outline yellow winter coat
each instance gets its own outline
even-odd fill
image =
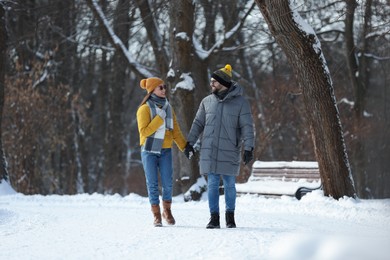
[[[155,133],[160,126],[165,122],[160,116],[156,116],[151,120],[150,110],[149,106],[145,103],[138,109],[137,113],[137,117],[138,127],[140,138],[140,145],[142,146],[145,142],[147,137],[148,137]],[[173,130],[166,130],[164,140],[161,148],[172,148],[173,140],[182,152],[186,145],[186,140],[182,133],[176,118],[176,116],[172,108],[173,121],[174,125]]]

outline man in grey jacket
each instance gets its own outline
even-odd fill
[[[234,215],[236,200],[236,178],[239,174],[242,143],[244,147],[243,161],[247,165],[253,158],[254,138],[253,121],[249,103],[242,95],[244,90],[237,83],[232,81],[232,67],[228,64],[223,68],[219,69],[212,74],[210,85],[212,89],[212,93],[203,99],[197,112],[187,139],[188,141],[185,151],[186,157],[191,158],[190,154],[194,152],[193,146],[201,135],[200,164],[200,168],[201,174],[207,175],[208,191],[208,199],[211,218],[206,228],[220,228],[219,205],[219,185],[221,176],[223,181],[226,207],[225,215],[227,228],[236,228]]]

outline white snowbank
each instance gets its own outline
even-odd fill
[[[116,195],[111,196],[82,194],[73,196],[40,196],[27,196],[19,194],[0,196],[0,259],[184,259],[218,259],[343,260],[347,259],[364,260],[368,259],[383,260],[388,259],[390,239],[390,199],[380,200],[356,200],[349,198],[344,198],[337,201],[323,196],[321,192],[314,192],[305,196],[299,201],[290,197],[275,199],[246,195],[237,198],[236,213],[237,229],[225,229],[224,212],[224,197],[220,196],[221,208],[221,230],[209,230],[205,228],[209,218],[208,204],[204,197],[200,202],[183,202],[183,196],[174,197],[172,210],[177,222],[175,226],[154,227],[148,199],[134,194],[123,197]]]

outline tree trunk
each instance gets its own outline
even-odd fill
[[[171,71],[174,73],[169,73],[168,81],[171,87],[177,87],[178,83],[182,84],[195,84],[193,77],[190,73],[192,71],[194,52],[192,44],[192,35],[194,28],[194,20],[193,16],[194,10],[194,4],[190,1],[175,0],[171,2],[170,7],[171,33],[170,38],[172,49],[172,58]],[[173,92],[173,96],[171,102],[178,119],[182,131],[185,137],[191,127],[193,116],[195,113],[194,86],[186,86],[186,88],[178,88]],[[174,169],[175,169],[174,178],[178,180],[180,184],[181,193],[187,192],[190,187],[200,177],[197,161],[195,158],[189,161],[184,155],[176,150],[174,158],[175,158]],[[192,81],[189,82],[186,77]]]
[[[352,149],[351,164],[356,180],[356,189],[357,193],[360,197],[367,198],[366,190],[367,184],[366,157],[365,144],[361,129],[363,129],[365,124],[363,114],[365,107],[366,88],[368,75],[367,64],[367,60],[364,54],[367,45],[367,41],[364,36],[367,33],[368,21],[370,21],[370,12],[366,12],[371,8],[371,1],[367,0],[363,36],[363,47],[361,51],[363,54],[359,63],[358,51],[355,45],[354,38],[354,20],[355,10],[358,4],[355,0],[345,0],[346,4],[345,33],[346,56],[350,82],[355,93],[354,115],[355,115],[354,133],[355,137],[351,145]]]
[[[99,78],[97,92],[95,103],[96,107],[92,116],[94,119],[93,134],[93,143],[100,144],[93,147],[97,149],[92,160],[94,164],[95,168],[91,175],[95,175],[95,184],[93,190],[102,193],[108,191],[108,186],[112,183],[105,183],[105,180],[110,179],[106,177],[106,162],[109,158],[106,158],[108,144],[109,140],[108,136],[109,112],[109,103],[110,91],[109,86],[110,76],[105,73]],[[100,65],[99,69],[94,68],[97,66],[92,65],[91,69],[92,75],[105,71],[109,71],[109,57],[108,51],[103,49],[101,54],[103,58],[99,59],[99,54],[95,52],[94,63],[99,61]],[[101,41],[102,45],[108,45],[110,35],[102,33],[103,34],[97,34],[99,38],[98,42]],[[104,12],[106,11],[107,5],[106,1],[100,1],[101,7]],[[93,146],[91,143],[90,150]],[[99,19],[99,25],[101,23]],[[92,89],[89,91],[93,91],[93,87]]]
[[[0,4],[0,182],[8,179],[8,174],[6,164],[6,160],[2,142],[2,119],[4,103],[5,76],[5,63],[6,59],[7,39],[8,39],[7,34],[5,23],[5,13],[4,6]]]
[[[105,160],[105,183],[109,183],[108,187],[112,190],[113,193],[118,193],[123,195],[127,194],[127,190],[125,189],[126,163],[126,156],[127,148],[125,144],[125,134],[122,114],[124,110],[123,98],[125,85],[127,80],[126,76],[127,62],[123,55],[117,51],[114,56],[113,63],[114,61],[113,71],[111,79],[114,83],[110,94],[108,128],[107,127],[108,137],[106,145]],[[114,31],[124,44],[128,42],[130,28],[128,15],[130,6],[128,0],[120,0],[116,8],[114,23]],[[128,48],[127,43],[124,47]]]
[[[354,197],[356,196],[348,159],[346,151],[338,109],[336,103],[331,78],[327,66],[320,47],[319,41],[313,30],[305,29],[310,27],[302,25],[302,19],[297,12],[293,12],[291,7],[289,1],[279,0],[256,0],[272,34],[285,53],[293,69],[298,82],[302,90],[308,122],[315,149],[315,153],[319,166],[325,196],[331,196],[338,199],[344,196]]]
[[[55,59],[59,63],[64,63],[58,68],[59,72],[56,78],[58,84],[55,85],[62,88],[61,84],[70,86],[70,91],[66,110],[72,111],[72,101],[75,94],[73,87],[75,87],[73,75],[78,75],[73,71],[77,71],[75,67],[75,63],[77,55],[77,45],[72,43],[63,43],[63,36],[58,36],[57,34],[53,34],[53,46],[55,43],[58,48]],[[77,194],[77,178],[80,170],[76,162],[78,161],[76,148],[77,144],[73,135],[66,135],[66,145],[62,148],[63,150],[61,153],[62,160],[66,162],[63,167],[59,170],[60,174],[63,175],[66,180],[67,185],[64,191],[67,194]],[[58,15],[55,16],[54,20],[57,27],[61,29],[63,34],[67,37],[72,37],[77,30],[76,27],[76,9],[74,0],[65,0],[58,3]],[[64,116],[68,122],[72,122],[72,127],[75,127],[75,121],[74,121],[71,113],[65,113]],[[67,130],[59,128],[58,132],[67,132]]]

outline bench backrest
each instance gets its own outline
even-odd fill
[[[307,161],[294,161],[290,162],[284,161],[269,162],[263,161],[256,161],[252,167],[252,178],[257,179],[274,179],[290,181],[295,181],[301,179],[305,179],[308,181],[318,181],[320,178],[320,176],[317,162]]]

